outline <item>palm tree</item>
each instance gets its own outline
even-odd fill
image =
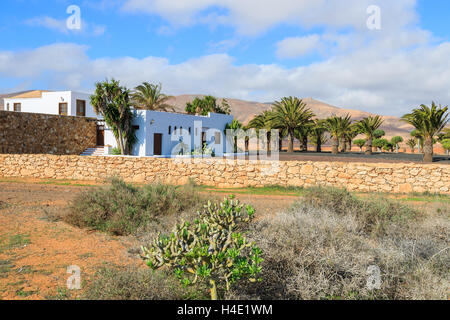
[[[271,146],[271,130],[273,129],[272,124],[272,119],[273,115],[271,111],[266,110],[260,114],[259,114],[252,119],[246,127],[256,129],[258,137],[259,137],[259,130],[266,130],[266,137],[267,151],[270,152]],[[258,144],[259,146],[259,142],[258,140]]]
[[[351,125],[345,136],[346,136],[346,140],[348,147],[348,149],[351,153],[352,149],[352,144],[354,139],[360,134],[359,131],[358,127],[356,123],[355,123]]]
[[[136,109],[152,110],[157,111],[163,111],[167,112],[169,110],[174,112],[174,107],[170,105],[166,102],[173,97],[161,93],[162,85],[160,84],[156,85],[145,82],[144,83],[136,87],[134,91],[131,96],[133,105]]]
[[[295,138],[297,138],[300,142],[300,151],[305,152],[307,152],[308,141],[308,137],[314,124],[313,120],[308,120],[301,126],[295,129]]]
[[[374,136],[374,132],[383,124],[383,119],[379,116],[370,116],[360,120],[357,124],[358,128],[360,132],[366,135],[366,149],[365,153],[368,155],[372,155],[372,145]]]
[[[411,151],[411,153],[414,153],[415,152],[415,148],[417,144],[417,143],[416,139],[411,139],[407,140],[406,144],[408,145]]]
[[[132,125],[134,115],[131,109],[131,105],[129,99],[130,93],[127,88],[120,86],[119,81],[112,79],[111,82],[107,80],[103,82],[99,82],[95,84],[96,88],[95,93],[90,98],[94,110],[97,115],[102,115],[107,125],[111,128],[121,153],[123,155],[131,154],[131,148],[136,141],[135,130]]]
[[[340,124],[341,118],[336,116],[332,116],[332,117],[326,119],[325,122],[325,126],[330,134],[332,138],[332,153],[334,154],[338,154],[339,152],[339,148],[338,150],[339,144],[339,139],[341,135]]]
[[[340,127],[340,142],[341,148],[340,152],[345,152],[346,150],[346,146],[349,134],[353,130],[351,117],[348,113],[345,117],[340,117],[339,123]]]
[[[304,102],[296,97],[284,97],[280,102],[276,102],[274,105],[272,120],[273,128],[278,128],[287,132],[289,137],[288,152],[293,152],[294,137],[295,133],[295,129],[300,127],[312,119],[314,115]]]
[[[313,126],[311,127],[310,134],[312,141],[316,146],[316,152],[320,153],[321,151],[322,153],[322,144],[326,142],[327,138],[324,134],[328,131],[325,124],[325,120],[315,120]]]
[[[423,138],[424,140],[424,157],[423,162],[433,162],[433,140],[446,126],[449,120],[448,107],[437,106],[433,101],[431,107],[422,104],[419,108],[415,109],[409,114],[405,114],[402,118],[402,120],[414,126]]]
[[[238,134],[241,129],[243,129],[243,125],[237,120],[235,119],[230,123],[226,124],[225,130],[225,134],[227,139],[229,143],[234,145],[234,153],[238,153]],[[231,135],[227,134],[227,130],[232,130],[233,134]]]

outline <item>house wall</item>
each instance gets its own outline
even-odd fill
[[[424,192],[450,194],[450,166],[445,164],[389,163],[351,163],[347,162],[305,161],[256,161],[213,159],[174,159],[123,157],[94,157],[35,155],[0,155],[0,177],[10,177],[96,181],[102,181],[109,176],[119,176],[128,182],[145,183],[160,182],[174,184],[185,184],[190,178],[198,184],[228,188],[239,188],[249,186],[260,187],[270,185],[306,187],[319,185],[345,188],[352,191],[398,193]]]
[[[175,147],[180,143],[179,139],[183,136],[183,141],[187,146],[186,153],[190,154],[191,150],[201,146],[201,136],[202,132],[206,132],[210,129],[207,136],[207,141],[210,147],[215,148],[217,156],[225,152],[225,141],[224,130],[227,124],[233,121],[233,116],[213,113],[208,116],[199,116],[183,114],[142,110],[135,110],[136,115],[133,125],[139,126],[139,130],[135,131],[138,141],[135,145],[133,151],[133,155],[138,156],[154,156],[154,133],[162,134],[162,155],[167,156],[171,155]],[[117,144],[111,131],[105,133],[105,144],[117,147]],[[220,132],[221,136],[220,144],[216,144],[214,140],[214,131]],[[191,136],[187,136],[191,127]],[[171,128],[171,134],[169,134],[169,125]],[[180,128],[184,131],[180,134]],[[177,130],[175,133],[175,126]]]
[[[76,116],[76,101],[77,99],[86,101],[86,117],[92,117],[99,118],[95,113],[91,104],[90,103],[90,95],[88,94],[70,91],[60,91],[58,92],[43,92],[41,98],[30,98],[12,99],[8,98],[4,99],[5,106],[9,103],[10,107],[10,111],[14,111],[14,103],[21,103],[21,112],[35,113],[57,115],[59,114],[59,103],[68,102],[68,116]]]
[[[96,146],[97,130],[96,119],[83,117],[77,117],[53,115],[32,113],[4,111],[0,111],[0,153],[35,154],[74,154],[79,155],[88,148]]]

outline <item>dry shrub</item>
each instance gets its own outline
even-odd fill
[[[275,217],[259,221],[250,231],[249,237],[259,245],[264,253],[262,281],[254,286],[235,287],[228,298],[233,299],[440,299],[448,299],[450,257],[449,252],[449,235],[450,226],[448,214],[438,213],[417,219],[415,212],[407,207],[385,200],[360,200],[343,191],[332,189],[316,189],[311,191],[314,197],[294,205],[290,210]],[[366,270],[373,264],[381,269],[381,288],[372,290],[367,285],[369,275]]]
[[[71,203],[69,211],[63,218],[64,221],[81,228],[89,228],[106,232],[116,235],[128,235],[133,234],[161,216],[167,216],[180,213],[190,209],[199,207],[202,201],[199,195],[195,190],[194,185],[190,184],[183,186],[176,186],[160,184],[154,184],[141,187],[136,187],[126,183],[122,180],[114,178],[109,186],[95,189],[91,189],[81,194]]]
[[[94,276],[92,281],[88,286],[84,294],[83,298],[87,300],[173,300],[204,299],[207,297],[207,291],[196,288],[183,288],[175,278],[165,272],[146,269],[128,268],[101,268]]]

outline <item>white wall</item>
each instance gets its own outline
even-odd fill
[[[5,106],[5,110],[8,103],[9,103],[9,111],[14,111],[14,103],[21,103],[21,112],[36,113],[58,115],[59,113],[59,103],[68,103],[68,116],[76,116],[76,100],[86,100],[86,116],[89,117],[102,118],[96,115],[90,102],[90,94],[68,91],[59,91],[57,92],[43,92],[41,98],[32,98],[12,99],[8,98],[4,99]]]
[[[179,143],[179,137],[184,136],[184,143],[189,146],[185,151],[188,154],[197,147],[201,147],[201,132],[208,132],[207,139],[209,146],[215,148],[216,155],[224,154],[226,145],[224,132],[226,124],[233,122],[233,116],[212,113],[208,116],[198,116],[183,114],[165,112],[149,111],[140,110],[135,112],[136,117],[133,124],[139,126],[139,130],[135,131],[138,140],[133,149],[133,155],[138,156],[154,156],[154,146],[153,141],[155,133],[162,134],[162,156],[170,156],[173,150]],[[111,131],[105,131],[105,144],[117,147],[117,143]],[[214,138],[214,132],[221,132],[220,144],[215,143]],[[190,139],[187,138],[189,131],[191,127],[191,134]],[[169,135],[169,126],[171,126],[171,135]],[[183,134],[179,131],[182,126]],[[177,132],[174,131],[176,126]],[[197,135],[195,135],[197,129]]]

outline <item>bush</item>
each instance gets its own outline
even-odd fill
[[[160,184],[147,185],[142,187],[136,187],[126,183],[119,179],[113,178],[109,186],[86,191],[79,195],[70,205],[69,213],[63,216],[63,220],[70,224],[74,225],[81,228],[89,228],[106,232],[116,235],[128,235],[136,233],[139,229],[144,227],[159,217],[184,212],[182,211],[198,207],[198,202],[201,202],[199,194],[195,191],[194,186],[190,184],[183,186],[175,186]]]
[[[306,203],[315,208],[325,208],[339,216],[352,215],[358,223],[358,230],[377,236],[383,235],[386,231],[386,228],[394,222],[400,226],[408,220],[413,219],[418,217],[418,213],[409,207],[392,200],[384,198],[359,199],[346,190],[333,188],[314,187],[306,190],[305,198]]]
[[[156,272],[148,269],[126,268],[101,268],[94,276],[91,283],[88,286],[84,294],[83,298],[89,300],[190,300],[205,299],[206,295],[202,295],[203,290],[198,290],[194,287],[190,289],[183,288],[176,279],[172,276],[160,271]]]
[[[142,247],[143,257],[150,268],[155,269],[163,267],[170,267],[183,285],[188,286],[199,282],[211,286],[211,299],[216,300],[218,295],[217,290],[229,291],[231,285],[241,279],[247,278],[252,282],[256,282],[258,275],[261,271],[261,250],[255,245],[251,243],[238,231],[253,218],[254,210],[250,205],[245,207],[231,197],[218,205],[209,202],[204,211],[199,213],[193,224],[186,222],[176,225],[171,235],[159,235],[148,248]]]
[[[256,242],[264,252],[261,277],[262,281],[251,287],[243,286],[234,287],[227,298],[232,299],[419,299],[448,299],[450,254],[448,249],[449,225],[448,214],[443,213],[424,219],[415,218],[411,211],[396,204],[375,203],[375,200],[359,200],[342,190],[315,188],[309,193],[315,198],[297,202],[290,210],[269,219],[261,220],[252,227],[248,235],[249,239]],[[366,285],[369,279],[368,269],[371,265],[381,269],[381,288],[372,289]],[[377,223],[381,218],[384,232],[375,232]]]

